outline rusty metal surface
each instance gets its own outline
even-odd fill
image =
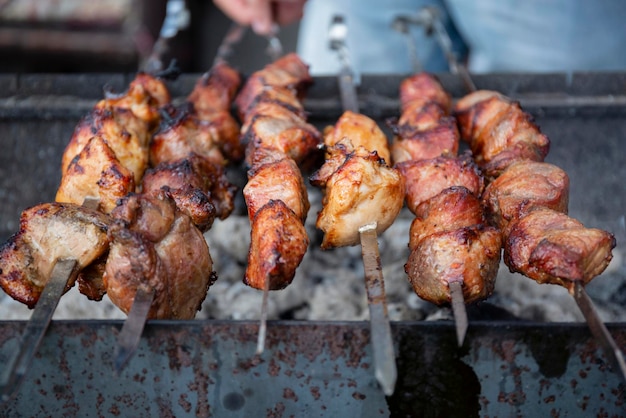
[[[373,373],[368,324],[363,322],[333,323],[269,322],[266,349],[261,357],[255,356],[257,322],[149,322],[135,359],[119,377],[114,377],[113,366],[116,337],[122,325],[120,321],[76,322],[54,322],[35,360],[33,369],[16,398],[0,412],[3,417],[41,416],[88,417],[95,416],[257,416],[280,417],[299,416],[436,416],[457,417],[554,416],[623,416],[626,403],[626,385],[610,372],[601,351],[584,325],[561,324],[557,326],[499,322],[475,323],[470,327],[464,348],[458,349],[452,322],[393,323],[393,331],[398,359],[398,381],[394,395],[387,399],[377,386]],[[5,364],[9,354],[16,346],[23,322],[0,322],[0,364]],[[622,348],[626,344],[626,325],[608,326]]]

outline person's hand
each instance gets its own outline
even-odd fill
[[[263,35],[267,35],[271,33],[273,24],[286,25],[298,21],[303,16],[303,8],[306,0],[213,0],[215,5],[234,21],[243,25],[249,25],[258,34]]]

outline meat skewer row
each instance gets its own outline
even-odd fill
[[[451,99],[435,77],[425,73],[420,73],[404,80],[400,87],[400,95],[402,114],[395,129],[396,135],[392,150],[398,168],[405,180],[407,208],[417,216],[411,224],[409,245],[410,255],[404,268],[415,292],[423,299],[438,305],[452,304],[457,330],[458,344],[462,345],[467,327],[467,316],[464,303],[471,303],[487,298],[493,291],[500,259],[501,241],[498,231],[488,223],[480,199],[484,186],[484,179],[469,155],[456,156],[459,145],[459,135],[453,118],[449,116]]]
[[[309,240],[304,225],[310,205],[303,177],[298,166],[312,164],[321,141],[321,135],[315,127],[307,123],[301,100],[305,88],[312,82],[307,67],[296,54],[287,54],[249,77],[235,101],[242,122],[241,141],[245,146],[245,161],[248,168],[248,180],[243,192],[251,225],[251,240],[248,256],[248,263],[244,278],[244,284],[264,292],[257,350],[259,354],[264,350],[268,291],[282,289],[290,284],[308,248]]]
[[[538,282],[562,285],[574,297],[586,318],[593,333],[602,343],[616,371],[626,380],[626,364],[622,353],[600,319],[583,287],[606,269],[612,258],[612,250],[616,244],[614,236],[609,232],[594,228],[587,228],[582,223],[568,215],[569,181],[567,174],[559,167],[543,162],[549,148],[549,140],[531,120],[530,116],[522,110],[518,103],[492,91],[478,91],[461,98],[454,108],[464,138],[475,151],[480,162],[490,174],[490,182],[486,187],[483,199],[493,220],[500,228],[504,245],[504,261],[511,271],[520,273]]]

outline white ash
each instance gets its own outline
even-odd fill
[[[317,189],[310,189],[311,208],[306,225],[311,241],[311,245],[301,264],[291,285],[284,290],[271,292],[268,302],[268,319],[275,319],[363,321],[369,318],[360,246],[349,247],[323,251],[319,246],[322,234],[314,227],[322,196]],[[217,220],[206,234],[218,279],[210,289],[197,319],[254,320],[259,318],[263,293],[243,284],[250,236],[248,218],[243,214],[221,221]],[[404,209],[394,224],[378,237],[390,320],[450,320],[452,316],[449,307],[440,308],[417,297],[408,282],[404,267],[409,254],[408,248],[409,230],[413,215]],[[534,321],[565,322],[582,322],[584,319],[573,299],[563,287],[551,285],[541,285],[518,274],[511,274],[503,263],[500,268],[495,293],[486,301],[519,318]],[[624,256],[623,231],[619,231],[613,260],[605,272],[586,287],[602,319],[607,322],[626,322],[626,311],[616,294],[623,298],[626,287],[626,260]],[[101,302],[88,301],[75,287],[62,298],[53,319],[122,319],[126,316],[105,297]],[[0,320],[28,319],[33,312],[0,291]]]

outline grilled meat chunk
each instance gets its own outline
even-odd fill
[[[358,228],[376,221],[378,234],[384,232],[394,221],[402,208],[404,197],[404,184],[399,172],[385,164],[375,151],[370,152],[362,146],[353,147],[350,140],[346,138],[327,149],[328,158],[321,168],[311,176],[310,180],[313,185],[324,188],[323,208],[318,215],[316,226],[325,233],[321,247],[325,249],[336,247],[356,245],[360,242]]]
[[[470,94],[459,100],[455,105],[454,112],[458,121],[462,138],[468,142],[478,164],[489,178],[495,178],[512,163],[519,160],[543,161],[549,150],[549,140],[534,123],[530,115],[522,110],[519,104],[496,92],[482,90]]]
[[[593,228],[586,228],[581,222],[553,209],[538,206],[512,225],[504,246],[504,260],[511,271],[521,273],[538,282],[562,285],[572,293],[575,282],[580,282],[584,285],[603,272],[612,258],[612,250],[616,244],[615,238],[611,233]]]
[[[341,116],[334,126],[329,126],[324,131],[324,143],[326,147],[332,147],[345,138],[349,138],[349,142],[343,142],[345,146],[352,145],[352,149],[347,150],[350,151],[360,146],[369,151],[376,151],[379,157],[383,159],[387,165],[391,165],[390,153],[387,138],[375,121],[365,115],[346,110]]]
[[[248,256],[248,264],[245,275],[244,283],[254,288],[262,290],[267,286],[271,290],[279,290],[285,288],[292,282],[297,268],[301,262],[308,248],[309,239],[301,219],[281,200],[272,200],[256,211],[251,223],[251,243]]]
[[[462,186],[478,197],[482,194],[484,187],[484,178],[468,153],[459,157],[443,156],[422,160],[410,160],[395,165],[404,178],[406,202],[408,209],[415,214],[419,205],[440,193],[447,188],[455,186]]]
[[[127,314],[132,306],[137,289],[141,287],[156,293],[148,315],[149,319],[192,319],[200,308],[210,286],[215,280],[209,249],[202,234],[192,223],[189,217],[180,212],[171,198],[166,193],[128,195],[111,214],[117,220],[109,230],[111,241],[110,250],[103,277],[103,284],[111,301]]]
[[[148,145],[150,138],[147,124],[136,116],[129,109],[115,108],[100,108],[93,110],[80,121],[63,153],[62,162],[62,175],[65,175],[71,162],[82,150],[92,137],[97,136],[101,137],[111,149],[121,165],[133,173],[135,183],[138,184],[148,164]]]
[[[0,285],[5,292],[16,300],[25,304],[31,309],[35,306],[45,285],[49,279],[56,260],[61,259],[75,259],[79,270],[84,268],[106,253],[109,243],[107,232],[111,220],[108,216],[99,211],[74,204],[53,202],[37,205],[22,212],[19,231],[0,247]],[[68,289],[75,283],[69,282]]]
[[[128,90],[121,94],[110,94],[104,99],[98,102],[95,107],[96,109],[101,108],[107,109],[114,108],[119,108],[128,109],[147,124],[150,131],[156,128],[160,122],[161,118],[159,112],[159,108],[170,102],[171,98],[169,91],[163,81],[152,75],[146,73],[140,72],[130,84]]]
[[[489,211],[492,222],[501,230],[504,237],[508,236],[510,225],[514,225],[517,221],[535,207],[539,206],[549,208],[567,214],[568,210],[569,190],[569,176],[560,168],[551,164],[527,160],[523,160],[512,164],[498,177],[488,185],[483,196],[483,200]]]
[[[99,199],[99,209],[107,214],[116,206],[118,199],[123,197],[129,193],[135,191],[135,182],[133,173],[121,164],[108,144],[102,137],[96,136],[90,139],[81,151],[71,162],[61,180],[55,199],[58,202],[81,204],[87,196]]]

